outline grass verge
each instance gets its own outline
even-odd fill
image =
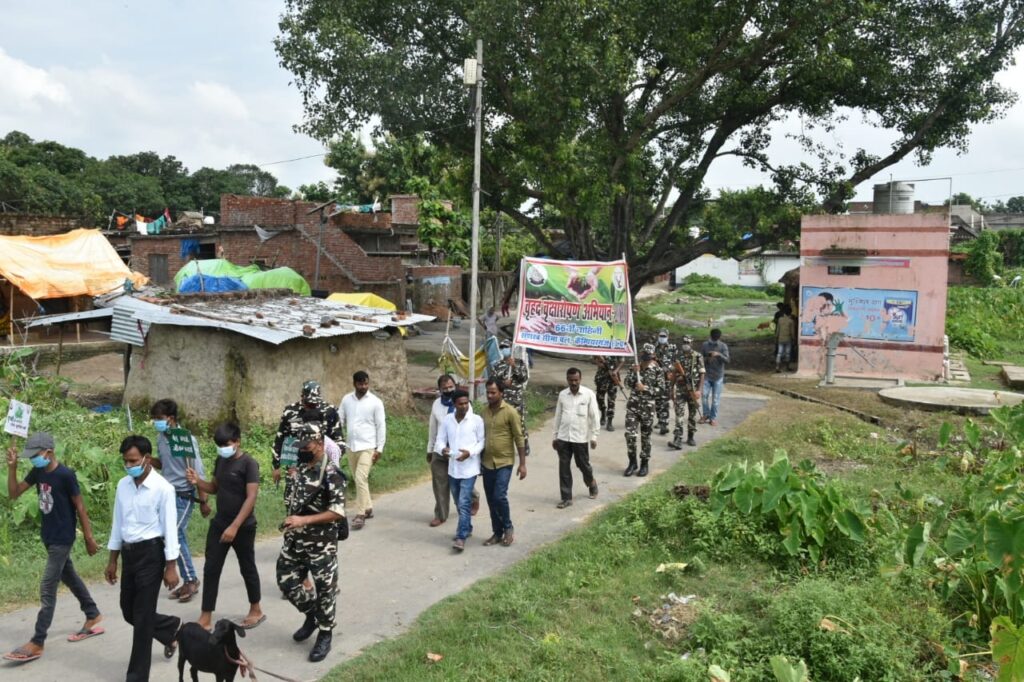
[[[597,515],[590,523],[506,571],[428,609],[405,635],[370,648],[359,657],[332,670],[325,680],[423,680],[472,679],[564,680],[598,679],[707,680],[710,664],[728,669],[734,682],[771,680],[769,657],[779,654],[808,661],[813,680],[939,680],[946,665],[942,652],[951,640],[951,623],[920,575],[905,573],[899,581],[880,578],[875,560],[893,548],[869,541],[866,555],[819,567],[768,562],[763,558],[773,541],[740,517],[717,519],[693,496],[680,500],[670,492],[674,483],[703,484],[720,466],[742,460],[770,460],[777,447],[787,447],[792,462],[807,457],[838,482],[848,495],[873,499],[892,494],[942,496],[960,486],[960,480],[908,445],[899,431],[883,431],[827,407],[775,397],[729,436],[698,450],[622,502]],[[683,572],[654,570],[664,561],[690,564]],[[697,596],[695,601],[680,605],[669,594]],[[439,662],[428,661],[427,652],[443,655]]]

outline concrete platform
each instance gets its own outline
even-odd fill
[[[1009,388],[1017,390],[1024,389],[1024,368],[1012,365],[1003,365],[1001,373],[1004,382]]]
[[[879,392],[879,396],[884,402],[894,405],[926,410],[951,411],[962,414],[985,415],[998,407],[1017,405],[1024,401],[1024,394],[1002,391],[948,387],[901,387],[885,389]]]

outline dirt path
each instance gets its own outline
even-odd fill
[[[616,433],[603,432],[592,460],[601,492],[598,500],[587,499],[576,471],[577,503],[566,510],[558,510],[557,458],[546,444],[551,442],[550,422],[530,434],[535,447],[526,481],[513,481],[509,492],[517,541],[511,548],[481,546],[490,533],[486,503],[474,520],[474,533],[462,555],[454,555],[450,547],[456,519],[434,529],[428,527],[433,505],[429,482],[379,497],[374,501],[375,518],[341,546],[342,585],[333,651],[325,662],[313,665],[305,660],[311,643],[295,644],[290,635],[303,621],[297,612],[278,596],[273,569],[280,544],[278,540],[264,540],[256,546],[268,620],[240,643],[260,667],[301,680],[318,679],[334,666],[376,642],[399,635],[428,607],[484,578],[501,571],[582,524],[594,512],[622,498],[645,481],[620,476],[625,462],[622,423],[624,408],[621,396]],[[96,583],[89,588],[105,615],[106,635],[76,644],[66,643],[66,635],[79,627],[82,617],[72,596],[61,593],[44,658],[22,666],[2,664],[0,674],[4,679],[42,681],[123,679],[131,638],[130,629],[118,613],[118,588]],[[700,445],[724,435],[764,404],[764,398],[726,388],[720,425],[698,432]],[[33,606],[0,616],[0,645],[5,651],[26,642],[32,631],[37,609]],[[234,560],[226,563],[217,617],[240,618],[246,609],[244,590]],[[661,473],[683,454],[666,448],[666,437],[656,437],[652,461],[654,474]],[[160,647],[154,645],[152,681],[178,680],[176,663],[163,660]],[[193,620],[199,614],[199,603],[181,604],[161,598],[160,611]],[[567,362],[548,370],[563,375]],[[384,455],[423,457],[419,452]]]

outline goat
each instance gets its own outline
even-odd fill
[[[190,670],[192,682],[199,682],[197,671],[214,674],[216,682],[233,682],[242,660],[240,651],[236,641],[236,634],[244,638],[245,630],[240,626],[227,619],[219,619],[215,625],[213,632],[209,632],[197,623],[191,622],[182,626],[176,636],[179,646],[178,668],[179,672],[179,682],[184,682],[184,669],[187,660]]]

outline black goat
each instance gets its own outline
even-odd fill
[[[184,682],[184,669],[187,661],[190,666],[190,670],[192,682],[198,682],[197,671],[214,674],[216,682],[233,682],[239,667],[238,661],[242,661],[235,635],[245,637],[245,630],[240,626],[227,619],[219,619],[211,633],[195,622],[187,623],[181,627],[176,637],[179,644],[179,682]]]

